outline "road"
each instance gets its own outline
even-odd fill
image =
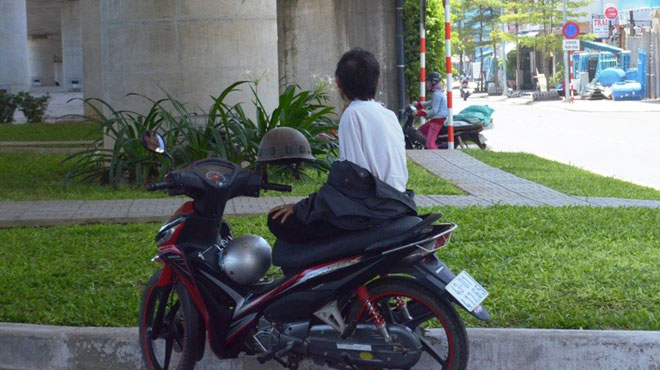
[[[577,166],[598,174],[609,176],[660,190],[660,101],[646,102],[586,101],[578,100],[573,104],[556,101],[531,103],[528,99],[506,99],[499,97],[490,97],[484,98],[474,97],[465,102],[458,100],[455,104],[456,113],[469,104],[487,104],[495,109],[494,117],[495,128],[484,132],[493,151],[528,152],[542,157]]]

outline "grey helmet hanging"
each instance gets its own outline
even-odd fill
[[[238,284],[245,285],[253,284],[259,281],[266,273],[271,265],[271,248],[268,242],[260,236],[254,235],[245,235],[230,241],[223,250],[222,257],[219,262],[220,266],[229,277]]]

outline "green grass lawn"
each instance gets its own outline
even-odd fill
[[[0,181],[0,201],[44,200],[65,199],[81,199],[92,200],[146,198],[167,197],[166,192],[147,192],[142,189],[127,186],[115,188],[93,184],[86,184],[73,181],[65,188],[61,185],[68,169],[68,164],[61,161],[69,155],[62,154],[0,153],[0,172],[3,176],[3,181]],[[409,160],[408,164],[410,175],[409,187],[413,188],[419,194],[462,194],[461,190],[446,180],[439,178]],[[310,179],[293,182],[293,192],[289,194],[274,192],[267,192],[264,196],[271,196],[292,195],[305,196],[317,190],[325,180],[327,175],[319,175],[310,170],[311,175]]]
[[[660,191],[613,178],[595,174],[577,167],[541,158],[531,154],[487,151],[476,149],[467,149],[466,153],[487,164],[518,176],[544,185],[569,195],[580,196],[660,200]]]
[[[64,122],[62,123],[53,123],[11,124],[0,124],[0,141],[66,141],[95,140],[102,137],[101,127],[93,123],[71,122]]]
[[[97,200],[166,197],[166,192],[147,192],[143,190],[130,187],[111,188],[113,187],[71,182],[65,189],[62,184],[69,166],[61,161],[68,156],[67,154],[5,153],[0,153],[0,172],[3,178],[0,182],[0,201],[68,200],[77,199]]]
[[[660,330],[660,249],[657,244],[660,239],[660,210],[638,208],[540,207],[497,206],[485,208],[441,208],[445,220],[460,224],[450,245],[438,253],[455,273],[466,269],[489,290],[491,296],[484,302],[493,319],[487,324],[468,319],[470,326],[556,328]],[[154,224],[70,226],[46,228],[17,228],[0,230],[1,271],[5,282],[0,288],[0,321],[63,325],[135,326],[142,288],[157,265],[148,261],[156,252],[152,237],[160,225]],[[253,233],[265,235],[273,243],[266,229],[264,216],[231,218],[235,234]]]

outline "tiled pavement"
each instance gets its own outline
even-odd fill
[[[409,151],[408,156],[414,161],[439,176],[450,180],[457,186],[465,191],[468,195],[416,195],[416,202],[419,207],[442,206],[488,206],[498,204],[538,206],[554,206],[643,207],[660,208],[660,201],[570,196],[530,181],[515,176],[487,165],[457,150],[453,151],[441,150],[437,151]],[[57,225],[77,223],[116,223],[162,221],[172,214],[185,200],[184,198],[166,198],[160,199],[115,200],[99,201],[47,201],[25,202],[0,202],[0,227]],[[298,201],[303,197],[284,196],[261,198],[238,198],[232,200],[228,203],[225,214],[232,215],[263,214],[275,206]]]
[[[478,204],[487,205],[497,204],[526,205],[536,206],[541,205],[561,206],[574,205],[586,206],[591,204],[582,198],[572,197],[528,180],[523,179],[493,167],[489,166],[458,150],[450,151],[428,151],[418,150],[408,152],[409,157],[414,161],[440,177],[451,180],[457,186],[469,194],[478,199]]]

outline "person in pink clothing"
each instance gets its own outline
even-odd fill
[[[437,138],[443,126],[448,114],[447,103],[440,74],[437,72],[432,72],[427,77],[426,88],[430,91],[431,95],[430,101],[417,103],[417,115],[429,119],[429,121],[422,125],[419,130],[426,138],[425,149],[438,149],[436,144]]]

